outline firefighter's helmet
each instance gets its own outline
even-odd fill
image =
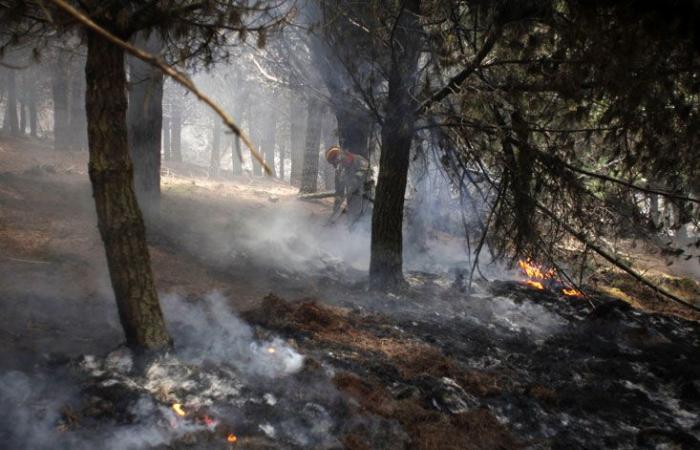
[[[338,163],[341,157],[343,152],[342,151],[338,146],[332,146],[326,151],[325,155],[326,159],[329,163],[334,165]]]

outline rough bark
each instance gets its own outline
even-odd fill
[[[57,64],[53,67],[52,78],[53,113],[54,131],[54,149],[58,151],[67,151],[70,147],[70,143],[68,99],[69,89],[68,76],[66,72],[67,57],[64,51],[59,50]]]
[[[372,222],[370,270],[370,288],[376,290],[389,291],[401,288],[406,284],[402,270],[402,229],[404,202],[409,162],[410,149],[414,133],[416,101],[410,90],[415,86],[420,41],[418,25],[419,0],[408,0],[397,24],[394,37],[392,65],[390,69],[388,82],[388,97],[386,103],[386,115],[381,134],[381,155]]]
[[[210,156],[209,175],[210,178],[215,179],[219,176],[221,156],[220,152],[221,130],[221,122],[218,117],[214,117],[214,122],[212,132],[212,147]]]
[[[290,185],[299,186],[301,182],[303,162],[304,139],[305,131],[305,111],[303,99],[291,93],[290,98],[290,154],[291,164]]]
[[[126,82],[123,50],[111,44],[92,32],[87,33],[88,54],[86,68],[86,108],[88,120],[88,134],[90,158],[89,169],[98,221],[98,226],[105,248],[107,263],[121,322],[128,345],[133,349],[149,351],[160,350],[170,346],[171,341],[165,325],[154,283],[146,241],[144,224],[133,187],[133,170],[129,152],[126,116],[127,108]]]
[[[323,109],[321,104],[318,99],[311,97],[307,103],[308,110],[306,132],[306,137],[300,193],[311,193],[317,191],[318,168],[319,158],[319,151],[321,135],[321,122]]]
[[[134,166],[134,185],[141,204],[148,208],[157,208],[160,197],[161,150],[163,107],[162,109],[164,76],[161,71],[138,59],[128,58],[130,77],[128,114],[127,118],[131,156]],[[158,54],[162,46],[162,40],[154,34],[148,40],[141,37],[135,39],[136,45],[152,53]]]

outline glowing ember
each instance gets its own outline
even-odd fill
[[[578,297],[582,296],[583,294],[579,291],[575,289],[570,289],[564,288],[562,291],[563,294],[567,296]]]
[[[172,405],[172,408],[177,415],[183,417],[187,414],[186,413],[183,408],[182,405],[183,404],[176,403]]]
[[[526,284],[530,286],[539,290],[543,290],[544,288],[543,284],[541,282],[530,280],[526,280],[525,283]]]
[[[267,351],[269,354],[273,354],[276,353],[276,349],[273,347],[269,347],[268,346]]]
[[[236,435],[234,434],[228,434],[227,438],[227,442],[232,443],[236,443],[238,439]]]

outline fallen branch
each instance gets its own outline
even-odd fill
[[[231,116],[226,113],[219,105],[196,87],[186,74],[166,64],[156,56],[140,49],[124,41],[98,25],[84,14],[62,0],[48,0],[73,17],[86,27],[98,34],[110,42],[120,47],[133,56],[157,68],[193,94],[201,101],[210,107],[223,121],[238,138],[242,140],[253,156],[264,169],[268,175],[272,175],[272,171],[246,134],[237,126]]]
[[[625,272],[641,283],[652,289],[656,292],[675,302],[690,308],[696,311],[700,311],[700,307],[686,301],[678,297],[650,281],[623,262],[613,256],[591,241],[581,232],[576,231],[569,225],[560,219],[551,211],[538,202],[536,202],[536,207],[551,219],[560,225],[571,235],[597,253],[602,257],[612,264]]]

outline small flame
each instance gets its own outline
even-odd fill
[[[544,290],[544,286],[541,282],[530,280],[526,280],[525,283],[530,286],[536,289],[540,290]]]
[[[176,403],[172,405],[172,408],[177,415],[183,417],[187,414],[186,413],[182,406],[182,404],[178,403]]]
[[[268,352],[266,353],[272,354],[276,353],[276,349],[273,347],[268,347],[266,351]]]
[[[231,433],[227,435],[227,442],[230,443],[236,443],[238,439],[236,435]]]
[[[571,288],[573,289],[564,288],[562,291],[563,294],[567,296],[578,297],[582,296],[583,294],[579,291],[575,289]]]

